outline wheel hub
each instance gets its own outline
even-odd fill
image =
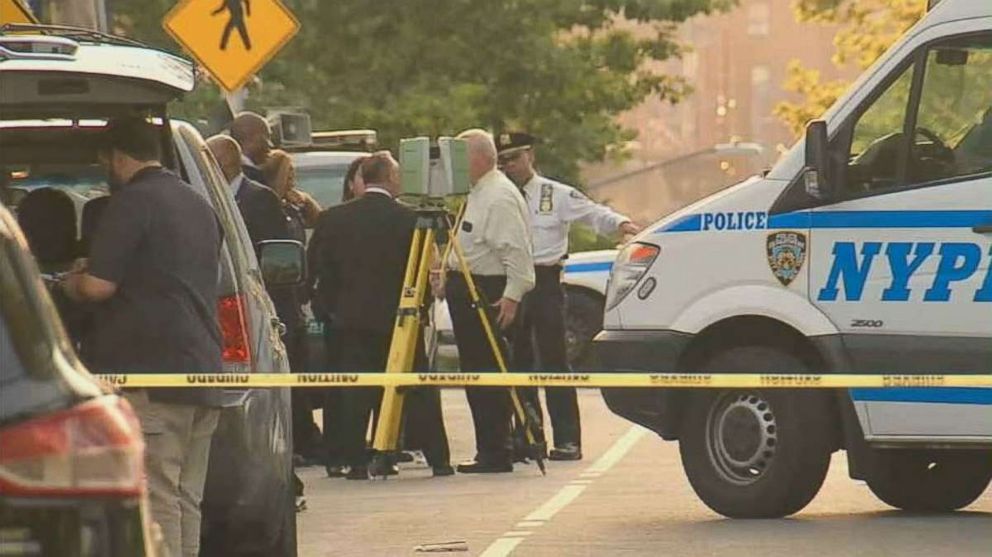
[[[775,455],[777,442],[777,423],[770,404],[755,393],[729,393],[716,401],[711,408],[707,426],[707,445],[712,463],[722,476],[731,482],[744,485],[757,481],[769,467]]]

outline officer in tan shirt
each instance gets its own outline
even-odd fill
[[[497,153],[493,137],[483,130],[468,130],[458,136],[468,142],[471,190],[468,196],[465,215],[456,236],[488,314],[505,359],[507,354],[506,336],[516,317],[518,306],[524,295],[535,286],[535,274],[526,203],[516,186],[496,168]],[[491,388],[465,388],[475,427],[477,453],[474,461],[459,465],[457,470],[462,473],[512,472],[511,412],[512,408],[508,388]],[[466,282],[454,254],[447,262],[448,271],[445,290],[459,354],[460,368],[465,371],[484,372],[498,371],[496,360],[476,310],[472,304]]]

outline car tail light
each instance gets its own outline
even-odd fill
[[[607,294],[606,309],[610,310],[617,305],[631,292],[653,263],[660,253],[660,248],[652,245],[639,243],[631,243],[622,250],[615,261],[610,278]]]
[[[251,359],[250,345],[247,330],[247,322],[243,295],[236,294],[220,298],[218,304],[218,317],[223,340],[223,362],[228,363],[238,363],[251,364]],[[217,370],[202,370],[206,371],[219,371]]]
[[[143,456],[144,447],[140,425],[129,404],[120,397],[105,396],[57,413],[44,416],[0,430],[0,494],[17,496],[138,496],[142,493],[144,477]]]

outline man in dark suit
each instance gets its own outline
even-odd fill
[[[242,152],[241,161],[243,173],[250,179],[268,186],[260,167],[266,160],[273,147],[271,139],[271,129],[267,121],[261,116],[253,112],[244,111],[238,114],[230,124],[230,134],[240,147]]]
[[[207,144],[217,161],[232,190],[252,242],[256,246],[262,241],[276,239],[286,239],[290,238],[287,218],[282,209],[280,201],[274,191],[262,184],[248,177],[243,171],[242,152],[237,142],[229,136],[218,135],[208,139]]]
[[[319,218],[311,245],[316,247],[309,255],[327,311],[333,316],[331,338],[333,367],[342,371],[385,371],[412,236],[417,220],[417,213],[394,200],[400,191],[399,165],[387,151],[372,155],[363,163],[362,176],[367,186],[365,195],[351,202],[328,209]],[[381,402],[382,388],[353,388],[341,395],[341,425],[349,479],[366,479],[368,462],[366,435],[370,417]],[[411,405],[418,408],[421,417],[417,422],[427,437],[425,454],[436,476],[451,475],[454,471],[449,464],[448,447],[436,391],[432,399],[430,393],[411,393]],[[421,353],[418,359],[424,366],[422,342],[417,342]],[[416,400],[419,395],[427,400]]]

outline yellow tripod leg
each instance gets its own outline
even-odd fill
[[[435,235],[435,231],[430,228],[416,228],[412,239],[399,306],[397,318],[392,337],[386,369],[386,373],[403,373],[412,371],[415,363],[416,343],[420,342],[421,318],[421,306],[427,286]],[[402,391],[394,387],[385,387],[373,447],[380,452],[396,451],[397,447],[404,399]]]
[[[486,309],[476,287],[463,252],[457,240],[457,234],[452,234],[451,243],[462,273],[466,281],[471,299],[476,308],[499,369],[500,373],[508,373],[508,369],[491,324],[486,313]],[[536,445],[536,440],[533,432],[530,427],[531,420],[529,420],[516,389],[511,386],[510,394],[515,414],[520,423],[524,425],[524,429],[528,445],[532,447]],[[536,461],[542,474],[546,473],[542,455],[536,455]]]

